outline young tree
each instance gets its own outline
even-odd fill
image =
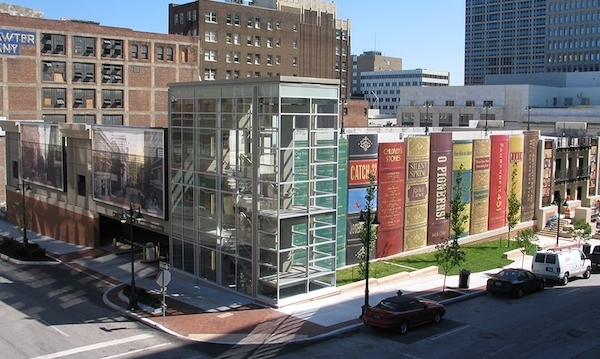
[[[362,227],[359,237],[363,247],[361,249],[357,254],[358,259],[360,260],[359,267],[359,274],[366,279],[368,265],[368,261],[370,261],[371,254],[377,239],[377,228],[372,224],[375,218],[374,203],[373,203],[377,189],[375,183],[375,174],[372,173],[368,175],[370,183],[365,196],[366,203],[362,213],[365,223]]]
[[[592,231],[592,226],[588,223],[586,219],[582,218],[573,222],[573,227],[570,231],[575,241],[580,244],[584,244],[588,242],[591,237]]]
[[[453,195],[450,201],[450,212],[445,216],[449,219],[451,232],[450,236],[439,243],[435,245],[436,251],[434,256],[437,264],[444,274],[443,291],[445,291],[447,275],[451,269],[457,266],[465,260],[465,252],[461,248],[458,242],[458,238],[464,233],[468,215],[465,210],[467,205],[462,198],[465,190],[462,175],[463,166],[461,165],[457,175],[454,179],[453,190]]]
[[[511,185],[509,191],[507,200],[508,204],[506,219],[508,228],[507,247],[510,247],[511,231],[520,221],[521,209],[521,205],[520,201],[517,196],[516,179],[518,173],[517,170],[517,163],[514,161],[511,173]]]
[[[522,253],[522,264],[521,269],[524,265],[524,258],[526,253],[531,249],[537,245],[539,239],[532,229],[524,229],[526,230],[519,231],[515,239],[515,243]]]

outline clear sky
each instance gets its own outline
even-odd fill
[[[351,42],[352,54],[360,54],[364,51],[378,50],[386,56],[403,58],[403,69],[407,70],[420,68],[450,72],[451,85],[462,85],[464,70],[464,38],[465,0],[337,0],[338,18],[351,19]],[[49,19],[72,18],[99,22],[103,25],[125,27],[135,30],[164,33],[168,32],[168,3],[187,3],[192,1],[146,0],[82,0],[78,1],[56,0],[4,0],[4,2],[44,11],[44,17]]]

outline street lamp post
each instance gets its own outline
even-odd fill
[[[485,113],[485,134],[487,137],[488,131],[488,111],[491,106],[489,104],[485,104],[484,107],[486,112]]]
[[[429,131],[429,107],[433,106],[432,105],[432,102],[428,100],[426,100],[424,104],[424,107],[426,107],[426,120],[425,118],[426,124],[425,129],[425,133],[426,135]]]
[[[365,264],[365,286],[364,303],[361,314],[360,318],[363,317],[367,308],[370,307],[369,302],[369,270],[370,256],[371,234],[372,225],[376,226],[380,224],[376,213],[373,212],[371,206],[368,205],[365,211],[361,211],[358,221],[360,223],[367,226],[366,229],[366,233]]]
[[[530,114],[531,106],[527,106],[526,108],[528,112],[527,113],[527,129],[529,132],[530,128]]]
[[[25,201],[25,192],[31,191],[31,188],[29,184],[25,182],[24,178],[22,176],[21,180],[21,184],[17,185],[16,191],[22,193],[22,200],[21,204],[22,210],[22,216],[21,221],[22,219],[23,235],[23,244],[27,245],[28,241],[27,234],[27,215]]]
[[[134,269],[134,253],[133,230],[133,222],[143,218],[143,216],[140,212],[140,209],[134,210],[133,206],[130,202],[130,207],[127,215],[125,210],[121,213],[120,219],[121,223],[125,224],[129,218],[130,230],[130,242],[131,264],[131,283],[130,287],[129,308],[131,310],[136,310],[138,306],[136,295],[136,291]]]

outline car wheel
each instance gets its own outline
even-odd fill
[[[400,334],[405,334],[408,330],[408,322],[404,321],[402,322],[401,322],[398,329]]]
[[[538,288],[538,292],[539,290],[540,292],[544,290],[545,289],[545,285],[544,281],[541,281]]]
[[[441,321],[442,317],[442,316],[440,311],[436,311],[434,314],[433,321],[435,323],[439,323]]]
[[[591,274],[591,271],[589,267],[588,267],[584,273],[583,274],[583,278],[586,279],[590,278]]]
[[[516,294],[517,298],[522,298],[524,294],[523,288],[521,287],[520,287],[517,292]]]
[[[564,285],[568,284],[569,278],[569,274],[567,271],[564,276],[560,281],[561,286],[562,285]]]

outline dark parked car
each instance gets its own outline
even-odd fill
[[[596,245],[591,253],[586,256],[591,260],[592,270],[596,272],[600,270],[600,245]]]
[[[374,307],[367,308],[363,317],[363,323],[368,326],[389,329],[396,329],[402,334],[406,333],[409,327],[431,322],[438,323],[445,314],[446,310],[444,306],[438,303],[420,300],[409,296],[394,296],[382,300],[379,304]]]
[[[536,291],[543,291],[545,286],[545,281],[528,270],[522,269],[503,269],[495,275],[488,279],[486,289],[492,294],[509,294],[521,298],[526,293]]]

